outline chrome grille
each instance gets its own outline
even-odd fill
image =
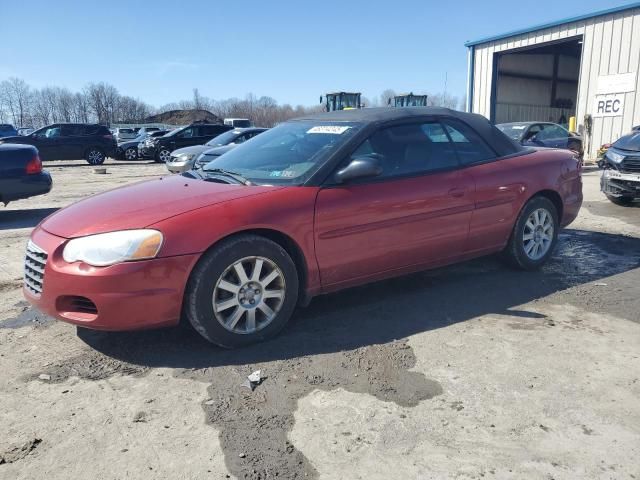
[[[640,156],[626,156],[622,163],[619,165],[619,170],[623,172],[640,172]]]
[[[43,289],[43,285],[46,261],[47,261],[47,253],[39,247],[29,240],[27,245],[24,269],[24,283],[26,288],[35,295],[40,295]]]

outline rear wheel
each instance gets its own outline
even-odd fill
[[[91,165],[100,165],[104,163],[105,159],[105,155],[103,151],[98,148],[93,147],[89,149],[86,153],[85,158],[87,162]]]
[[[156,162],[162,163],[166,163],[169,161],[171,153],[168,149],[160,149],[156,155]]]
[[[277,334],[289,320],[296,306],[298,294],[298,276],[294,263],[286,251],[277,243],[256,235],[241,235],[225,241],[203,256],[190,277],[185,296],[185,313],[192,326],[207,340],[227,348],[239,347],[264,340]]]
[[[624,206],[628,206],[632,204],[634,200],[634,197],[623,196],[621,197],[617,197],[609,195],[606,195],[608,199],[609,200],[613,203],[617,205]]]
[[[138,156],[137,148],[133,147],[130,147],[125,150],[124,154],[124,158],[129,161],[137,160]]]
[[[534,270],[541,267],[551,256],[556,245],[559,226],[557,209],[551,201],[544,197],[539,196],[531,199],[524,206],[516,222],[508,244],[504,252],[508,261],[516,267],[527,270]]]

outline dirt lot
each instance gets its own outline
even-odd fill
[[[187,328],[119,335],[80,331],[35,312],[23,301],[20,289],[23,250],[30,231],[44,216],[78,199],[115,186],[163,174],[163,165],[110,163],[107,175],[97,175],[83,162],[49,164],[55,187],[49,195],[18,202],[0,210],[0,479],[248,478],[373,479],[407,478],[616,479],[640,477],[640,207],[614,207],[598,191],[598,172],[585,173],[585,204],[579,219],[562,234],[555,259],[539,273],[513,271],[492,257],[314,299],[310,307],[299,311],[280,337],[266,344],[229,352],[208,345]],[[240,386],[248,374],[259,368],[267,379],[253,392]]]

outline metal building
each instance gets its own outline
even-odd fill
[[[576,116],[578,130],[585,138],[585,157],[594,157],[600,144],[613,141],[640,123],[640,93],[639,82],[640,60],[640,2],[465,43],[468,48],[467,110],[484,115],[495,123],[518,121],[549,121],[567,124],[570,116]]]

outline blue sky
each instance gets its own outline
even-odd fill
[[[37,87],[50,85],[79,90],[88,82],[103,81],[113,84],[123,94],[139,98],[155,106],[192,97],[192,88],[197,87],[202,95],[214,98],[243,97],[248,93],[271,96],[281,103],[314,105],[322,93],[333,90],[358,90],[368,97],[376,97],[386,88],[417,93],[442,91],[447,77],[447,92],[460,97],[464,94],[466,79],[466,41],[627,3],[602,0],[538,0],[534,2],[465,0],[459,1],[335,1],[311,2],[287,0],[220,2],[211,0],[169,1],[129,1],[0,0],[0,80],[14,75]]]

